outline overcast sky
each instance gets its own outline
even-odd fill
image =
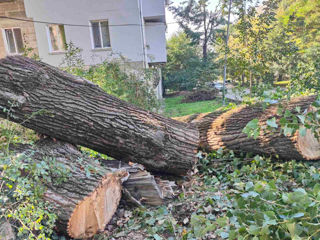
[[[166,33],[167,39],[171,37],[172,35],[173,34],[179,30],[179,28],[178,24],[171,24],[175,22],[177,22],[176,21],[172,13],[167,9],[166,12],[166,20],[168,24],[167,25],[167,35]],[[171,3],[174,5],[179,5],[179,3],[180,3],[187,0],[171,0]],[[218,0],[211,0],[210,6],[213,10],[214,8],[218,2]]]

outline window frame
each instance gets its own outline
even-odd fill
[[[65,42],[66,40],[65,25],[63,24],[51,24],[49,25],[50,24],[46,25],[46,30],[48,43],[49,49],[49,53],[54,54],[65,53],[66,51],[66,49],[62,50],[54,50],[52,44],[51,40],[50,29],[49,30],[50,25],[64,26],[63,27],[64,30]],[[65,44],[67,43],[66,41]]]
[[[106,50],[111,49],[111,42],[110,30],[109,21],[108,19],[105,19],[101,20],[89,20],[90,28],[91,46],[92,50],[96,50],[97,51],[102,50]],[[103,47],[104,43],[102,35],[101,22],[107,22],[109,37],[109,44],[110,46],[106,47]],[[95,43],[94,39],[93,28],[92,23],[99,23],[99,30],[101,45],[101,47],[95,47],[94,43]]]
[[[16,55],[23,55],[24,52],[18,52],[18,49],[16,37],[14,33],[14,29],[20,29],[21,34],[22,42],[24,45],[24,40],[22,36],[23,36],[21,27],[13,27],[9,28],[2,28],[2,32],[4,41],[5,48],[7,53],[7,55],[11,56]],[[15,49],[16,50],[15,53],[11,53],[8,44],[8,40],[5,31],[7,30],[11,30],[13,34],[13,38]]]

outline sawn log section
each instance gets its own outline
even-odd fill
[[[200,142],[199,147],[208,151],[216,150],[223,148],[240,152],[246,152],[258,154],[264,154],[277,155],[284,160],[316,160],[320,159],[320,143],[308,129],[306,136],[300,136],[298,131],[291,136],[286,136],[282,133],[280,127],[274,131],[268,131],[266,121],[274,117],[278,121],[282,116],[278,114],[278,104],[271,105],[265,109],[258,104],[254,106],[241,106],[228,111],[220,111],[203,114],[198,114],[174,118],[177,120],[188,123],[194,124],[194,127],[198,128],[200,136]],[[312,110],[311,105],[316,99],[316,96],[309,96],[294,98],[288,102],[282,102],[280,106],[294,113],[296,108],[300,107],[302,112]],[[260,135],[257,139],[249,138],[243,131],[247,124],[256,117],[259,121],[260,129]]]
[[[134,162],[142,164],[149,170],[180,175],[184,175],[194,166],[199,139],[197,130],[187,124],[163,117],[157,114],[143,110],[106,93],[96,85],[82,78],[71,75],[44,63],[19,56],[0,59],[0,117],[7,118],[37,132],[78,145],[82,145],[126,162]],[[3,109],[9,110],[4,113]]]

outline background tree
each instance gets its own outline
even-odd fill
[[[267,66],[267,62],[269,59],[269,50],[265,42],[274,26],[273,24],[276,19],[275,16],[276,15],[275,11],[277,8],[277,0],[264,1],[262,5],[258,5],[251,1],[234,1],[233,8],[233,14],[237,17],[231,29],[231,35],[229,41],[228,70],[229,77],[238,82],[239,81],[242,85],[246,82],[252,88],[254,84],[264,80],[269,77]],[[222,50],[225,45],[224,43],[221,47]],[[223,57],[221,53],[220,57]]]
[[[277,13],[277,18],[279,23],[283,29],[288,29],[290,32],[290,36],[296,43],[301,50],[305,51],[309,48],[316,47],[320,47],[320,1],[316,0],[282,0],[279,6]]]
[[[224,64],[223,81],[223,106],[225,103],[226,85],[226,83],[227,67],[227,63],[228,45],[229,38],[230,20],[232,4],[232,0],[229,0],[228,3],[228,15],[227,26],[227,30],[225,44],[225,53]]]
[[[187,35],[192,41],[194,43],[202,46],[202,56],[204,60],[207,60],[210,46],[215,40],[216,36],[217,28],[223,21],[223,20],[219,6],[217,6],[215,10],[210,10],[209,6],[210,0],[191,0],[182,2],[179,6],[171,6],[170,9],[174,14],[180,26]]]
[[[164,68],[164,82],[165,88],[175,91],[187,90],[191,90],[197,87],[204,86],[206,82],[211,81],[215,78],[217,71],[217,67],[211,60],[210,62],[202,61],[201,52],[201,48],[193,43],[191,39],[183,31],[174,35],[168,40],[167,45],[167,54],[168,60],[166,65]]]

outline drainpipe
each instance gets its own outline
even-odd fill
[[[142,41],[142,47],[143,57],[144,67],[147,68],[148,68],[147,60],[146,43],[145,30],[144,26],[144,22],[142,6],[142,0],[136,0],[138,1],[139,15],[141,25],[140,26]]]

